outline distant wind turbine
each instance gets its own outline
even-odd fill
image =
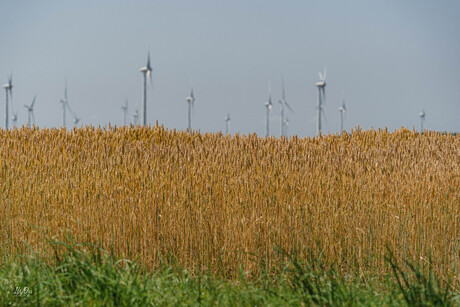
[[[317,135],[319,135],[321,131],[321,117],[324,111],[323,110],[323,106],[322,106],[325,101],[326,97],[325,89],[326,83],[326,78],[327,70],[325,66],[324,73],[322,74],[321,72],[319,73],[320,81],[315,84],[316,87],[318,87],[318,95],[317,116]]]
[[[65,84],[65,88],[64,99],[61,99],[60,102],[62,104],[63,112],[63,127],[66,127],[66,110],[68,107],[67,89],[67,81]]]
[[[290,106],[287,102],[285,96],[285,92],[284,79],[282,79],[282,99],[278,101],[281,105],[281,111],[280,130],[280,137],[281,137],[286,134],[285,130],[286,124],[284,111],[284,107],[286,107],[292,112],[293,112],[292,108]]]
[[[193,87],[191,90],[190,96],[186,97],[187,105],[188,103],[188,118],[187,131],[191,132],[191,111],[194,106],[195,97],[194,96]]]
[[[271,86],[269,82],[269,96],[268,101],[264,104],[266,108],[266,124],[265,133],[265,137],[268,137],[269,135],[269,118],[270,112],[272,108],[273,103],[272,105],[271,92]]]
[[[134,113],[133,112],[133,116],[134,126],[137,126],[138,124],[139,113],[137,109],[136,109]]]
[[[284,122],[284,135],[286,136],[288,133],[288,128],[290,124],[289,120],[286,116],[286,118]]]
[[[230,121],[231,121],[230,115],[228,112],[227,115],[225,118],[225,134],[226,136],[229,132]]]
[[[128,110],[128,99],[125,100],[125,105],[124,105],[120,108],[123,110],[124,114],[124,118],[123,125],[126,126],[126,121]]]
[[[80,120],[72,110],[68,101],[67,94],[67,81],[65,84],[65,92],[64,99],[61,99],[60,102],[62,104],[63,110],[63,127],[66,128],[66,110],[69,110],[70,114],[73,116],[74,120],[74,125],[76,125]]]
[[[146,116],[147,110],[147,80],[148,78],[152,82],[151,74],[152,70],[150,62],[150,51],[148,54],[148,58],[146,66],[142,67],[140,70],[143,74],[143,126],[146,126],[147,122],[147,114]]]
[[[80,121],[82,119],[75,114],[74,115],[74,125],[77,125]]]
[[[17,112],[13,112],[12,121],[14,126],[16,126],[17,121],[18,117],[17,114],[18,116]]]
[[[12,101],[12,90],[13,86],[12,81],[12,74],[11,74],[8,79],[8,83],[3,86],[5,89],[6,95],[5,114],[5,129],[8,130],[8,121],[9,121],[8,117],[9,113],[8,111],[9,97]]]
[[[24,105],[28,112],[28,126],[31,127],[31,121],[35,126],[34,112],[33,114],[34,105],[36,100],[36,96],[34,96],[33,100],[30,106],[26,105]]]
[[[419,115],[421,119],[421,125],[420,132],[423,133],[423,123],[425,120],[425,115],[426,115],[424,110],[423,109],[421,113],[419,113]]]
[[[340,121],[341,119],[340,128],[340,135],[342,134],[343,128],[343,124],[344,118],[343,118],[345,111],[346,113],[345,99],[342,103],[342,106],[338,109],[340,113]]]

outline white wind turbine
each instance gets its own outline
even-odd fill
[[[123,110],[124,114],[124,118],[123,125],[126,126],[126,121],[128,110],[128,99],[125,100],[125,105],[124,105],[120,108]]]
[[[133,116],[134,126],[137,126],[138,124],[139,113],[137,109],[136,109],[134,113],[133,112]]]
[[[272,108],[273,104],[272,105],[271,92],[271,85],[269,82],[269,96],[268,101],[264,104],[266,108],[266,120],[265,137],[268,137],[269,135],[269,118],[270,112]]]
[[[36,101],[36,95],[35,95],[31,104],[32,105],[25,105],[24,103],[24,107],[27,109],[28,113],[28,126],[31,127],[31,122],[32,120],[32,124],[35,125],[34,113],[33,113],[35,101]]]
[[[14,126],[16,126],[17,121],[18,117],[17,115],[19,114],[17,112],[13,112],[12,121]]]
[[[423,109],[421,113],[419,113],[419,115],[421,119],[421,125],[420,132],[423,133],[423,123],[425,120],[425,115],[426,115],[424,110]]]
[[[229,132],[230,121],[231,121],[230,115],[228,112],[227,115],[224,120],[225,120],[225,134],[226,136]]]
[[[73,114],[74,118],[74,125],[77,125],[80,121],[82,119],[75,114]]]
[[[284,135],[287,135],[288,133],[288,128],[290,124],[289,120],[286,116],[286,119],[284,121]]]
[[[12,90],[13,86],[12,81],[12,74],[11,74],[8,79],[8,83],[4,84],[4,86],[6,94],[5,114],[5,129],[8,130],[8,124],[9,120],[8,117],[9,113],[8,111],[9,97],[12,101]]]
[[[72,110],[70,107],[67,96],[67,81],[65,84],[65,90],[64,99],[61,99],[60,102],[62,104],[63,112],[63,127],[66,128],[66,110],[69,110],[70,114],[73,116],[74,120],[74,125],[76,125],[80,120]]]
[[[290,106],[287,102],[285,96],[285,92],[284,79],[282,79],[282,99],[278,101],[281,105],[281,111],[280,130],[280,137],[282,137],[286,133],[285,129],[286,127],[286,123],[284,111],[285,110],[284,107],[286,107],[292,112],[293,112],[292,108]]]
[[[193,88],[192,87],[190,95],[187,98],[186,96],[186,100],[188,105],[188,118],[187,127],[187,131],[191,132],[191,113],[192,109],[194,106],[195,97],[194,96]]]
[[[67,81],[65,84],[65,88],[64,99],[61,99],[60,102],[62,104],[63,114],[63,127],[66,127],[66,110],[68,107],[67,89]]]
[[[340,125],[340,135],[341,135],[343,130],[343,126],[344,118],[343,119],[344,114],[346,111],[345,100],[343,100],[342,105],[343,106],[339,107],[340,117],[341,122]]]
[[[327,70],[325,66],[323,74],[321,72],[319,73],[320,81],[315,84],[316,87],[318,87],[318,95],[317,116],[317,135],[319,135],[321,131],[321,117],[324,111],[323,110],[323,106],[322,106],[325,101],[326,95],[325,90],[326,82],[326,78]]]
[[[146,66],[142,67],[140,70],[143,74],[143,126],[146,126],[147,122],[147,114],[146,116],[147,110],[147,78],[149,78],[151,82],[153,82],[151,77],[152,67],[151,69],[150,58],[150,53],[148,53],[148,58]]]

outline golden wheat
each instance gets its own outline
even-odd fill
[[[77,239],[99,241],[107,250],[111,245],[116,253],[128,257],[137,257],[149,267],[159,265],[159,256],[171,256],[187,267],[203,267],[233,277],[241,266],[248,272],[258,274],[260,259],[269,265],[281,257],[272,249],[277,246],[289,252],[297,248],[305,248],[348,271],[361,274],[387,272],[383,257],[387,245],[401,258],[419,259],[421,265],[431,254],[435,270],[444,276],[455,276],[454,284],[458,284],[460,241],[460,136],[430,132],[422,134],[403,129],[394,132],[354,130],[351,135],[329,135],[316,138],[263,139],[253,135],[228,137],[221,134],[203,134],[172,131],[157,126],[153,128],[87,128],[68,131],[61,129],[17,129],[0,132],[0,240],[5,252],[12,254],[25,252],[25,241],[38,251],[42,250],[44,235],[60,237],[69,230]]]

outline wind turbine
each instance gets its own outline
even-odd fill
[[[9,98],[13,99],[12,98],[12,90],[13,86],[12,81],[12,74],[9,76],[8,83],[3,86],[5,89],[6,95],[5,114],[5,127],[7,131],[8,129],[8,108]]]
[[[340,135],[342,134],[343,128],[343,116],[346,111],[345,100],[343,100],[342,105],[343,106],[339,107],[340,117],[341,122],[340,127]]]
[[[230,122],[231,120],[230,115],[228,112],[227,115],[224,120],[225,120],[225,128],[226,126],[225,134],[226,136],[229,132],[229,128]]]
[[[143,74],[143,126],[146,126],[147,120],[146,112],[147,106],[147,79],[148,77],[152,83],[152,81],[151,74],[152,70],[150,62],[150,53],[148,53],[148,58],[146,66],[142,67],[140,70]]]
[[[34,105],[36,98],[36,96],[34,96],[33,100],[30,106],[26,105],[24,105],[28,112],[28,126],[31,127],[31,118],[33,122],[33,125],[35,125],[34,113],[33,112]]]
[[[134,125],[137,126],[138,124],[139,113],[137,109],[136,109],[134,113],[133,114]]]
[[[128,109],[128,99],[126,99],[125,103],[126,104],[122,106],[121,109],[123,110],[124,114],[124,120],[123,125],[126,126],[126,120]]]
[[[323,112],[323,109],[322,104],[324,103],[326,96],[325,91],[327,70],[325,66],[323,74],[321,72],[319,73],[320,81],[315,84],[316,87],[318,87],[318,95],[317,116],[317,135],[319,135],[321,131],[321,116]]]
[[[423,123],[425,120],[425,115],[426,115],[424,110],[423,109],[421,113],[419,113],[419,115],[421,119],[421,125],[420,132],[423,133]]]
[[[190,96],[186,97],[186,99],[188,106],[188,122],[187,129],[190,133],[191,131],[191,111],[194,106],[195,96],[194,98],[193,87],[191,90]]]
[[[286,134],[285,129],[285,122],[286,124],[284,113],[284,109],[285,105],[291,112],[293,112],[292,108],[290,106],[287,102],[285,96],[285,90],[284,83],[284,79],[282,79],[282,99],[278,101],[281,105],[281,112],[280,131],[280,137],[281,137]]]
[[[69,104],[67,96],[67,83],[66,81],[65,88],[65,92],[64,99],[61,99],[60,102],[62,104],[63,110],[63,127],[66,128],[66,110],[67,108],[72,116],[73,116],[75,125],[79,122],[80,118],[78,118],[74,112],[72,110]]]
[[[77,125],[80,121],[82,119],[75,114],[73,114],[74,118],[74,125]]]
[[[286,116],[286,118],[284,122],[284,132],[285,134],[283,135],[287,135],[288,131],[287,130],[290,124],[289,120]]]
[[[18,120],[17,112],[13,112],[12,121],[14,126],[16,126],[17,118]]]
[[[265,137],[268,137],[269,135],[269,118],[270,112],[272,108],[272,104],[271,93],[271,87],[269,83],[269,96],[268,101],[264,104],[266,108],[266,124],[265,133]]]
[[[63,112],[63,127],[66,127],[66,110],[68,106],[67,91],[67,81],[65,84],[65,90],[64,99],[61,99],[60,102],[62,104]]]

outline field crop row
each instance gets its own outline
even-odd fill
[[[161,259],[174,259],[185,267],[206,269],[229,278],[237,276],[240,269],[255,275],[262,271],[261,262],[269,270],[272,263],[282,260],[278,248],[290,253],[297,249],[299,257],[315,256],[337,266],[345,273],[365,275],[389,272],[384,257],[387,246],[399,259],[411,259],[422,267],[430,262],[435,271],[458,286],[460,245],[460,136],[427,131],[423,134],[403,129],[394,132],[354,130],[350,135],[330,135],[313,138],[260,138],[255,136],[189,133],[157,127],[141,127],[64,129],[17,129],[0,132],[0,243],[8,254],[22,253],[30,247],[40,253],[46,251],[45,236],[62,237],[68,231],[78,239],[101,242],[102,247],[125,257],[137,257],[148,266],[157,267]]]

